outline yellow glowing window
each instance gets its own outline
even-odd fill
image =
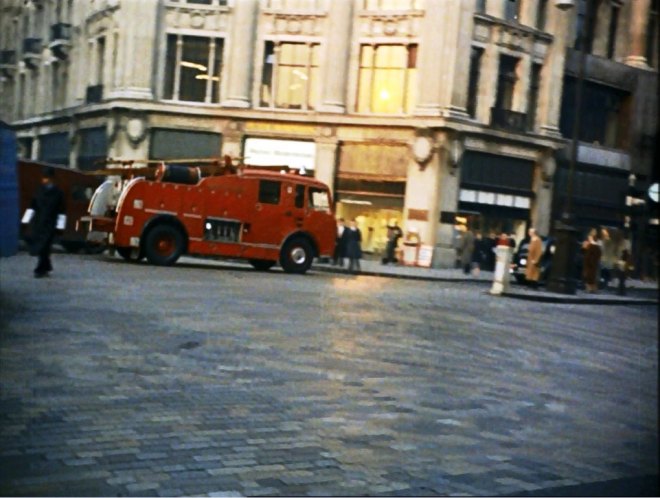
[[[277,45],[272,42],[267,42],[266,46],[262,76],[261,106],[296,109],[314,109],[318,96],[319,66],[319,44],[291,43],[282,43]]]
[[[357,112],[394,114],[410,112],[416,101],[416,45],[363,45],[361,49],[358,91],[357,100]]]

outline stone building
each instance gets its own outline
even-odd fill
[[[205,158],[228,154],[252,164],[286,164],[302,168],[333,187],[339,216],[357,219],[364,235],[364,249],[377,252],[384,248],[387,224],[396,219],[406,232],[417,232],[422,242],[433,247],[433,266],[446,267],[454,265],[456,228],[463,223],[483,232],[506,229],[521,238],[530,222],[546,235],[551,229],[554,178],[567,141],[562,135],[561,110],[564,81],[570,84],[575,27],[581,22],[580,7],[558,8],[572,0],[85,0],[5,0],[0,7],[0,112],[17,129],[23,156],[88,170],[105,157],[140,159]],[[626,25],[640,29],[639,17],[652,10],[649,1],[600,1],[603,10],[615,4],[620,12],[613,64],[657,76],[637,38],[628,37]],[[595,33],[592,58],[612,48]]]

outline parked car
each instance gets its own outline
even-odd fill
[[[513,256],[510,268],[511,275],[515,278],[518,283],[526,283],[525,272],[527,265],[527,258],[530,240],[526,238],[522,240]],[[543,249],[540,265],[540,274],[539,283],[543,284],[549,279],[552,262],[552,257],[555,250],[555,239],[548,237],[541,237]]]

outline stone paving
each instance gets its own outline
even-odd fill
[[[658,346],[657,305],[606,306],[544,303],[496,298],[474,284],[311,273],[305,276],[255,272],[239,265],[184,262],[170,269],[127,263],[105,256],[55,255],[53,277],[36,281],[30,276],[34,260],[22,253],[0,263],[0,495],[67,496],[206,496],[506,495],[612,479],[658,474]]]

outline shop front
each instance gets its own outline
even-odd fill
[[[409,153],[405,145],[397,144],[384,144],[345,143],[340,147],[339,163],[335,184],[336,212],[338,218],[343,218],[347,221],[355,219],[363,237],[362,248],[365,253],[381,256],[384,252],[387,240],[387,226],[395,224],[403,228],[404,201],[406,184],[406,171]]]
[[[534,162],[527,160],[472,151],[466,151],[462,161],[458,211],[465,215],[457,218],[458,224],[463,220],[466,226],[485,237],[491,234],[499,234],[503,232],[513,235],[517,242],[524,238],[531,219],[531,210],[534,197],[533,187],[534,171]]]
[[[299,170],[302,174],[313,175],[316,161],[316,144],[312,141],[276,139],[252,137],[247,137],[244,142],[243,155],[244,163],[257,166],[285,166]]]

